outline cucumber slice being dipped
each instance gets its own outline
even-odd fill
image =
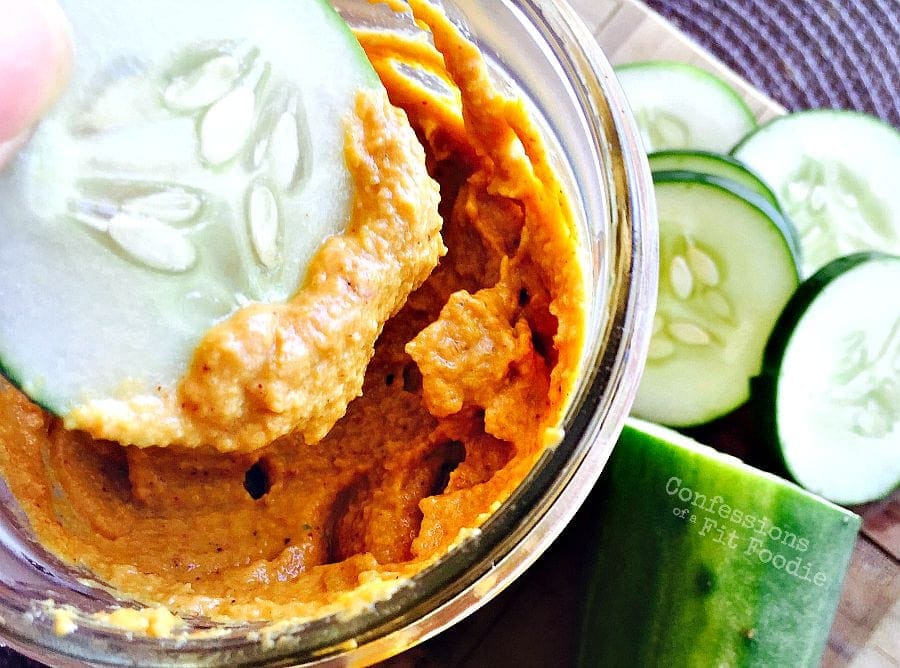
[[[783,306],[798,285],[797,261],[788,222],[762,199],[722,178],[685,172],[657,172],[654,177],[660,224],[660,281],[658,302],[648,360],[633,408],[636,416],[671,426],[689,426],[705,423],[728,413],[748,399],[750,381],[760,370],[765,342]]]
[[[807,489],[841,504],[859,504],[884,497],[900,484],[900,257],[871,253],[860,253],[834,260],[804,282],[791,299],[779,319],[765,351],[763,374],[754,381],[754,402],[771,443],[778,452],[789,475]]]
[[[691,171],[729,179],[762,197],[775,208],[780,210],[778,199],[766,183],[756,174],[741,162],[729,155],[705,151],[679,150],[668,150],[651,153],[648,158],[652,172],[669,171]]]
[[[733,151],[734,156],[759,173],[773,189],[801,235],[804,258],[803,277],[809,276],[831,259],[859,251],[872,250],[900,254],[900,189],[897,184],[897,176],[900,172],[900,131],[877,118],[859,112],[823,109],[799,112],[780,117],[761,127],[741,142]]]
[[[640,128],[645,149],[648,153],[666,149],[692,149],[723,152],[730,151],[739,140],[756,127],[756,121],[748,106],[730,86],[718,77],[700,68],[688,64],[665,61],[648,61],[631,63],[619,66],[615,70]]]
[[[24,150],[0,178],[0,359],[5,373],[33,399],[57,414],[65,414],[82,399],[175,385],[199,339],[211,326],[248,302],[280,302],[295,293],[309,259],[324,238],[344,228],[350,207],[350,177],[344,159],[344,118],[351,112],[358,90],[381,86],[354,35],[326,1],[163,0],[96,3],[88,0],[63,0],[77,47],[71,85]]]

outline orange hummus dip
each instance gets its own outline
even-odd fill
[[[443,241],[448,251],[428,278],[385,323],[365,372],[361,394],[320,441],[294,432],[254,451],[219,452],[210,448],[126,447],[69,429],[0,380],[0,471],[25,512],[40,543],[67,562],[84,568],[122,597],[184,616],[198,614],[219,621],[303,619],[338,611],[352,611],[395,590],[481,524],[520,483],[546,448],[558,441],[560,424],[578,374],[585,331],[584,275],[569,204],[524,102],[496,92],[480,54],[438,10],[423,0],[410,1],[418,22],[429,29],[433,40],[382,32],[357,33],[394,104],[405,112],[425,152],[429,174],[439,183]],[[364,188],[366,164],[393,159],[390,151],[355,140],[351,122],[345,151],[358,188]],[[377,124],[384,109],[361,103],[357,124]],[[411,78],[401,62],[427,71],[430,83]],[[220,411],[215,394],[197,393],[197,401]]]
[[[353,117],[346,119],[344,155],[353,185],[352,209],[346,230],[327,239],[312,258],[297,293],[286,303],[259,303],[241,309],[204,335],[176,392],[160,390],[157,396],[140,395],[129,400],[108,399],[91,401],[65,415],[64,424],[102,438],[140,447],[171,444],[192,448],[210,446],[222,452],[258,450],[293,430],[307,444],[318,442],[345,413],[348,403],[360,394],[367,365],[385,321],[403,306],[409,294],[423,283],[446,250],[440,236],[442,222],[438,214],[439,188],[426,171],[424,153],[403,113],[391,105],[383,88],[358,92]]]

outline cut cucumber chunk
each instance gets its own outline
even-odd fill
[[[780,316],[765,352],[763,373],[754,383],[754,401],[767,432],[791,477],[807,489],[841,504],[857,504],[885,497],[900,484],[900,258],[874,253],[859,253],[832,261],[803,283]]]
[[[761,178],[741,162],[728,155],[705,151],[669,150],[652,153],[647,157],[652,171],[691,171],[729,179],[762,197],[775,208],[780,210],[780,205],[776,196]]]
[[[582,630],[579,666],[633,666],[637,668],[664,666],[818,666],[824,650],[859,526],[859,517],[770,474],[755,469],[665,428],[633,421],[624,430],[600,483],[601,513],[596,519],[599,540]]]
[[[191,0],[119,1],[62,0],[72,24],[76,55],[70,87],[19,157],[0,177],[0,356],[7,375],[35,400],[59,415],[85,400],[171,388],[184,372],[196,344],[210,327],[247,303],[283,301],[295,292],[310,258],[324,239],[345,227],[350,207],[350,177],[344,159],[344,120],[352,111],[358,90],[381,85],[353,34],[325,0]]]
[[[801,235],[804,258],[803,275],[808,276],[832,259],[858,251],[871,250],[900,254],[900,191],[897,180],[900,169],[900,132],[876,118],[859,112],[831,110],[811,110],[780,117],[763,126],[734,148],[734,155],[754,169],[770,184]]]
[[[764,345],[780,312],[799,282],[797,264],[786,221],[762,199],[720,178],[685,172],[659,172],[654,175],[660,230],[660,278],[658,302],[648,360],[633,409],[635,415],[670,426],[688,426],[706,423],[729,412],[748,400],[750,379],[759,373]]]
[[[666,149],[692,149],[727,152],[743,137],[757,126],[755,118],[746,104],[728,84],[705,70],[687,64],[663,61],[652,61],[626,64],[616,68],[616,73],[631,106],[641,132],[645,150],[649,153]]]

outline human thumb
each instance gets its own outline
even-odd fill
[[[68,22],[55,0],[0,0],[0,106],[0,168],[24,142],[33,126],[58,97],[68,79],[72,49]]]

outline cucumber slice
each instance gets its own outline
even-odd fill
[[[344,159],[344,119],[352,110],[358,90],[381,85],[350,29],[326,1],[164,0],[99,3],[88,0],[62,0],[72,24],[76,53],[71,86],[0,182],[0,358],[10,379],[44,407],[63,416],[81,401],[173,387],[186,368],[195,345],[210,327],[247,303],[283,301],[295,292],[309,259],[324,238],[344,228],[350,207],[350,177]]]
[[[647,157],[652,171],[691,171],[729,179],[764,198],[771,205],[780,211],[780,205],[776,196],[762,179],[745,165],[729,155],[704,151],[676,150],[654,152]]]
[[[631,106],[642,134],[645,149],[648,153],[668,149],[693,149],[722,152],[727,152],[743,137],[756,127],[756,121],[748,106],[728,84],[707,71],[688,64],[664,61],[650,61],[626,64],[616,68],[616,73]]]
[[[900,172],[900,132],[877,118],[853,111],[811,110],[780,117],[763,126],[734,148],[734,155],[754,169],[771,185],[781,202],[782,208],[795,223],[801,235],[804,256],[803,275],[808,277],[833,258],[869,249],[900,255],[900,190],[897,186],[897,176]]]
[[[789,302],[775,327],[765,352],[763,373],[754,383],[754,402],[771,443],[775,446],[790,476],[805,488],[841,504],[858,504],[885,497],[900,484],[900,257],[863,252],[834,260],[804,282]]]
[[[704,423],[728,413],[748,399],[750,379],[759,373],[764,345],[780,312],[798,284],[797,261],[785,220],[762,199],[721,178],[684,172],[659,172],[654,177],[660,224],[660,282],[656,316],[647,364],[633,408],[634,415],[672,426],[690,426]]]
[[[600,485],[599,543],[586,603],[579,666],[817,666],[825,647],[861,518],[772,475],[753,468],[665,428],[631,420],[615,448]]]

